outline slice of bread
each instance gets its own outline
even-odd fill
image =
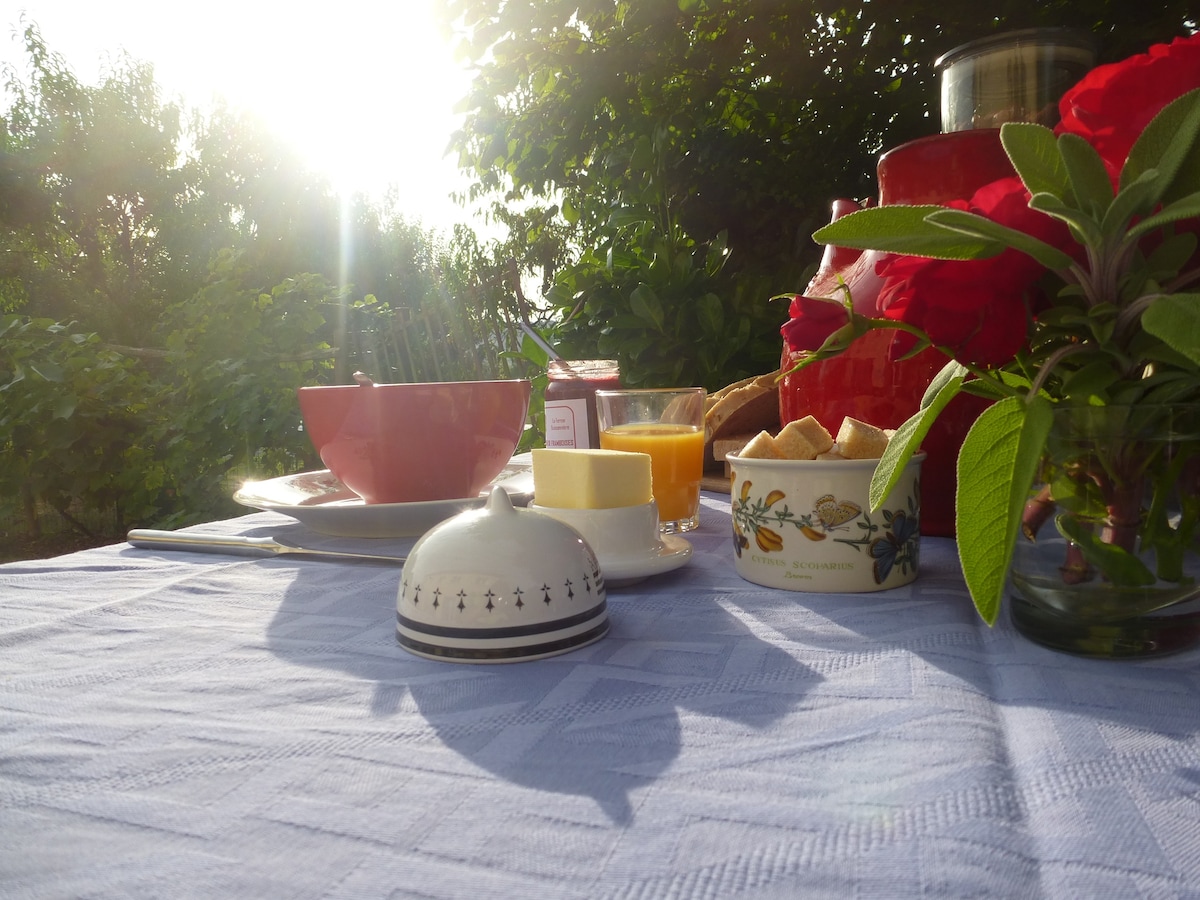
[[[778,371],[738,382],[712,394],[714,399],[706,413],[706,433],[710,441],[733,436],[755,433],[762,430],[777,431],[780,424],[779,416]]]
[[[753,376],[730,384],[706,395],[705,408],[706,413],[722,399],[734,390],[752,383],[763,376]]]
[[[740,453],[749,442],[757,436],[753,433],[748,433],[731,437],[718,439],[712,442],[712,452],[715,461],[724,461],[729,453]]]

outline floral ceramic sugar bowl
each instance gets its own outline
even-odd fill
[[[432,528],[412,548],[404,567],[397,599],[397,638],[402,647],[416,655],[460,662],[511,662],[554,656],[594,642],[607,634],[609,628],[605,582],[595,554],[578,532],[556,520],[532,511],[515,509],[503,488],[494,488],[485,507],[466,511]]]
[[[910,583],[917,577],[920,527],[920,469],[924,454],[915,456],[878,512],[871,512],[868,498],[871,479],[878,459],[800,460],[727,457],[732,470],[732,514],[736,572],[746,580],[769,587],[808,592],[868,592],[888,589]]]

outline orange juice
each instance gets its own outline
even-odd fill
[[[651,458],[652,494],[658,505],[660,521],[665,522],[688,522],[697,516],[704,455],[704,429],[688,425],[650,423],[612,426],[600,434],[600,448],[647,453]],[[693,527],[695,522],[690,522],[685,528]]]

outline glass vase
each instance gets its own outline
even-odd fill
[[[1044,450],[1039,473],[1027,503],[1010,570],[1010,617],[1018,631],[1031,640],[1057,650],[1097,658],[1138,658],[1173,653],[1200,643],[1200,406],[1058,407]]]

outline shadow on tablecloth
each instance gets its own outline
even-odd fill
[[[267,632],[269,647],[276,655],[298,665],[333,669],[374,683],[371,714],[391,719],[416,754],[433,736],[468,762],[509,782],[540,791],[593,798],[612,822],[628,825],[634,815],[632,795],[674,764],[682,746],[680,710],[700,712],[727,738],[762,729],[789,713],[822,677],[787,653],[756,636],[719,602],[725,591],[719,586],[698,587],[704,572],[685,569],[643,583],[635,590],[610,593],[610,635],[595,644],[551,659],[501,665],[474,665],[426,660],[408,654],[397,644],[393,627],[399,570],[384,567],[313,565],[300,568]],[[274,529],[272,535],[302,543],[307,536]],[[439,757],[429,753],[430,765],[439,765]]]

